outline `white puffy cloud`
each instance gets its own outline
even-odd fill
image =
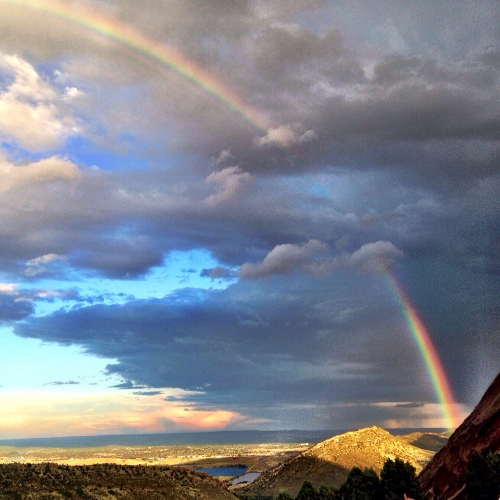
[[[246,263],[241,266],[240,275],[241,279],[253,279],[265,277],[274,274],[287,274],[293,272],[294,270],[303,268],[315,257],[322,252],[327,251],[327,245],[317,240],[311,240],[303,245],[285,244],[276,246],[265,258],[262,262],[258,264]]]
[[[275,274],[288,274],[298,270],[316,276],[325,276],[340,268],[351,269],[362,272],[374,273],[385,272],[393,266],[397,260],[405,254],[396,247],[391,242],[381,241],[366,244],[350,255],[346,253],[336,256],[326,256],[322,258],[317,257],[328,250],[329,246],[317,240],[311,240],[303,245],[285,244],[277,246],[269,252],[262,262],[257,264],[247,263],[243,264],[240,269],[240,278],[245,279],[256,279]]]
[[[0,91],[0,133],[5,136],[15,141],[18,145],[31,151],[38,151],[54,148],[62,143],[69,137],[79,132],[77,120],[64,109],[63,101],[75,95],[76,89],[69,89],[61,96],[48,82],[41,78],[32,65],[26,61],[16,56],[0,55],[0,71],[7,76],[10,83]]]
[[[289,125],[284,125],[277,127],[268,129],[266,135],[263,137],[255,138],[254,142],[257,147],[269,147],[275,145],[281,146],[287,148],[297,145],[313,141],[317,138],[317,134],[312,130],[308,130],[304,132],[299,132],[300,128],[298,125],[293,127]]]
[[[16,186],[22,186],[28,184],[32,184],[56,181],[60,180],[65,181],[74,181],[80,177],[80,173],[76,165],[67,159],[55,156],[34,162],[28,163],[24,165],[14,165],[7,160],[0,161],[0,170],[1,174],[0,181],[0,191],[8,190]]]
[[[49,253],[41,256],[30,260],[26,263],[26,268],[23,274],[30,277],[38,275],[47,272],[47,265],[59,261],[64,261],[66,256],[53,253]]]
[[[205,203],[212,207],[234,199],[240,195],[244,188],[251,180],[251,175],[247,172],[243,172],[239,166],[231,166],[220,171],[211,173],[206,179],[206,182],[215,186],[216,192],[211,194],[205,199]]]
[[[394,265],[397,260],[403,256],[403,252],[395,247],[391,242],[383,241],[377,241],[377,242],[365,244],[351,255],[349,262],[351,267],[366,272],[383,272]]]
[[[0,283],[0,293],[5,294],[9,294],[16,295],[19,293],[14,289],[16,288],[16,284],[10,283]]]

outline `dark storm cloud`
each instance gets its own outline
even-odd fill
[[[172,396],[168,396],[163,399],[166,401],[179,401],[183,399],[183,397]]]
[[[131,278],[144,273],[151,267],[160,265],[163,261],[163,256],[157,246],[151,243],[148,238],[139,237],[133,238],[123,238],[119,237],[109,242],[101,241],[101,245],[97,248],[85,252],[81,252],[82,255],[77,255],[72,259],[72,263],[79,267],[95,269],[107,276],[118,278]]]
[[[34,307],[31,301],[23,298],[19,299],[15,294],[7,293],[0,293],[0,322],[5,323],[9,323],[13,321],[19,320],[33,313],[34,311]]]
[[[34,313],[36,302],[52,302],[56,300],[64,300],[80,302],[83,300],[76,290],[55,290],[35,289],[27,290],[12,288],[12,290],[5,291],[0,291],[0,323],[9,323],[20,320]]]
[[[127,380],[123,382],[109,387],[112,387],[110,388],[125,389],[142,389],[147,388],[147,386],[134,384],[131,380]]]
[[[154,396],[162,394],[162,391],[137,391],[132,393],[135,395],[146,396]]]
[[[216,279],[227,280],[233,280],[237,277],[237,273],[235,271],[219,266],[211,269],[203,269],[200,273],[200,277],[208,277],[212,279],[212,280]]]
[[[21,336],[39,338],[45,341],[80,345],[90,354],[117,359],[118,363],[107,366],[108,372],[122,376],[127,381],[114,387],[126,389],[136,388],[139,384],[150,387],[177,387],[206,393],[194,399],[207,404],[226,404],[237,407],[241,401],[258,406],[270,402],[285,404],[321,402],[332,405],[335,401],[362,400],[404,400],[410,396],[418,400],[433,399],[416,373],[404,372],[408,363],[418,366],[417,355],[402,324],[382,276],[367,276],[344,271],[342,287],[329,280],[280,279],[268,282],[266,292],[254,284],[238,283],[223,291],[183,290],[164,298],[130,302],[120,306],[92,306],[30,320],[17,326],[16,333]],[[380,300],[374,301],[372,294],[376,291]],[[385,348],[390,341],[393,349]]]

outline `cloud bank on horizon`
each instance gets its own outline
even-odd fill
[[[431,335],[454,393],[458,411],[465,415],[500,369],[500,217],[500,8],[496,2],[434,2],[432,8],[417,1],[351,2],[258,0],[198,2],[194,0],[86,2],[48,0],[44,11],[27,2],[0,0],[0,324],[6,368],[0,376],[0,393],[5,402],[0,430],[1,437],[29,436],[38,417],[40,435],[232,428],[352,428],[370,424],[392,427],[443,427],[439,405],[383,270],[388,267],[405,290]],[[158,57],[99,28],[112,21],[132,40],[147,40],[181,55],[211,81],[190,78]]]

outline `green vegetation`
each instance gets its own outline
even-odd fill
[[[380,483],[379,478],[375,471],[372,469],[366,469],[362,470],[358,467],[354,467],[349,473],[346,481],[340,487],[336,495],[335,500],[369,500],[373,498],[376,493]]]
[[[469,500],[497,500],[500,493],[500,453],[489,452],[488,454],[477,453],[473,454],[466,470],[466,495]]]
[[[29,464],[11,463],[9,464],[0,464],[0,500],[177,500],[230,500],[234,498],[225,485],[206,474],[199,474],[183,468],[160,466],[101,464],[86,466],[68,466],[48,463],[40,464]]]
[[[383,500],[401,500],[405,494],[409,497],[415,500],[424,500],[424,497],[416,478],[416,469],[409,463],[397,458],[393,461],[389,459],[385,462],[382,470],[380,474],[380,482],[378,490],[377,498]]]
[[[415,469],[410,463],[396,458],[395,460],[387,459],[382,469],[379,477],[373,469],[355,467],[349,472],[346,480],[338,489],[333,485],[322,485],[317,491],[309,481],[305,481],[295,498],[287,492],[283,491],[274,497],[268,496],[239,496],[243,500],[403,500],[404,494],[415,500],[425,500],[417,481]]]
[[[302,486],[295,500],[317,500],[318,496],[318,493],[313,486],[309,481],[305,481]]]

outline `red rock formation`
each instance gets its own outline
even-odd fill
[[[500,451],[500,373],[485,393],[481,400],[472,412],[456,430],[451,436],[448,442],[433,458],[422,471],[418,477],[419,482],[428,500],[457,500],[461,498],[465,482],[465,474],[468,462],[474,452]]]

